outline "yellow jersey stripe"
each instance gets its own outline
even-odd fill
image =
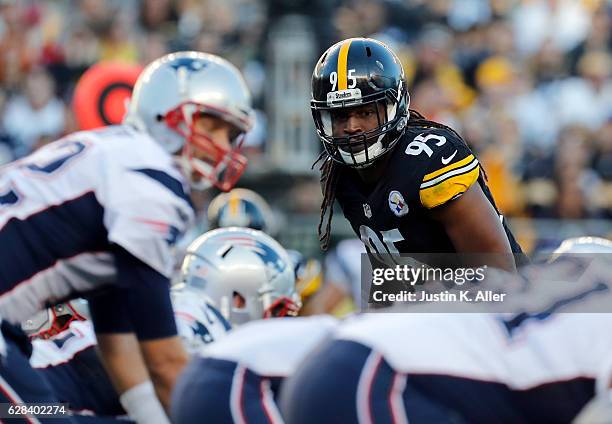
[[[424,182],[428,181],[456,168],[462,167],[467,164],[471,162],[474,158],[474,156],[470,154],[470,155],[463,159],[457,162],[451,164],[435,171],[424,176],[423,181]]]
[[[420,200],[422,205],[427,208],[433,208],[445,203],[468,190],[477,180],[479,176],[480,167],[475,166],[470,171],[454,176],[428,188],[421,189],[419,192]]]
[[[347,64],[349,48],[352,40],[347,40],[341,47],[338,56],[338,63],[337,67],[338,77],[338,90],[347,90]]]
[[[478,166],[478,161],[475,159],[467,165],[462,167],[453,169],[428,181],[424,182],[420,185],[420,188],[423,189],[433,186],[451,177],[458,175],[463,174],[473,169]]]

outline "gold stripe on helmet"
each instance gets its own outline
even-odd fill
[[[230,216],[234,217],[238,215],[238,210],[240,202],[240,197],[236,191],[232,190],[229,194],[229,208]]]
[[[347,90],[347,63],[349,48],[352,41],[349,39],[343,43],[340,49],[338,56],[338,64],[337,68],[338,74],[338,90]]]

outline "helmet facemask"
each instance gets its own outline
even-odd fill
[[[388,89],[378,93],[362,97],[358,94],[355,98],[341,101],[312,101],[311,106],[313,117],[318,134],[327,152],[334,161],[356,168],[363,168],[369,166],[376,160],[392,149],[401,136],[406,125],[408,109],[407,92],[402,93],[400,84],[400,93],[392,89]],[[369,105],[371,108],[370,112],[375,112],[377,124],[374,128],[348,135],[334,135],[334,120],[346,113],[351,113],[351,109]]]
[[[82,310],[76,303],[66,302],[54,306],[40,312],[22,324],[22,329],[33,339],[40,339],[47,340],[67,330],[72,322],[77,321],[84,321],[88,319],[86,311]]]
[[[228,191],[234,186],[247,167],[247,159],[240,152],[244,140],[244,136],[249,127],[249,123],[218,107],[191,102],[185,102],[158,118],[168,126],[186,139],[181,154],[181,164],[187,177],[191,177],[192,187],[196,189],[204,189],[213,185],[223,191]],[[204,114],[219,118],[228,123],[235,129],[230,135],[230,149],[216,143],[208,133],[196,130],[195,126],[198,116]],[[200,178],[192,178],[195,172]]]
[[[260,294],[260,301],[262,302],[263,310],[263,319],[279,317],[297,316],[300,310],[302,305],[298,294],[294,292],[291,296],[281,295],[279,293],[268,290],[266,292]]]
[[[222,315],[230,322],[234,325],[241,325],[253,320],[283,317],[297,316],[302,305],[297,293],[288,296],[279,294],[271,286],[265,286],[259,290],[256,296],[250,296],[234,291],[231,296],[222,296],[219,307]]]
[[[189,247],[181,268],[181,279],[188,286],[192,286],[203,290],[225,318],[233,325],[240,325],[252,320],[270,317],[296,315],[301,306],[300,298],[295,289],[295,275],[292,262],[286,251],[271,237],[260,231],[236,227],[212,230],[199,237]]]

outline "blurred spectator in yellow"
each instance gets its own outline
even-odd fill
[[[130,63],[136,63],[138,60],[138,52],[134,41],[129,31],[129,27],[130,23],[124,15],[118,15],[111,23],[105,32],[101,36],[101,40],[99,61],[114,61]]]
[[[441,110],[436,113],[429,113],[425,110],[421,111],[430,119],[438,119],[435,115],[442,116],[444,107],[449,107],[455,111],[469,106],[475,97],[475,93],[465,84],[461,70],[454,62],[452,56],[453,49],[452,36],[445,28],[436,25],[425,28],[416,46],[416,71],[413,82],[414,86],[418,88],[419,83],[430,78],[434,79],[434,84],[441,90],[448,104],[444,100],[440,102]],[[417,103],[422,110],[421,104]]]
[[[485,148],[479,158],[487,174],[489,187],[495,199],[497,205],[503,214],[510,216],[517,216],[523,214],[524,200],[519,178],[514,172],[515,166],[522,157],[521,139],[517,124],[509,115],[503,115],[494,119],[494,141]]]

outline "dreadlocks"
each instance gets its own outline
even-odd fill
[[[323,198],[321,206],[320,218],[318,226],[318,233],[321,249],[325,251],[329,247],[329,243],[331,235],[331,224],[333,216],[333,210],[336,194],[335,192],[337,183],[342,170],[342,166],[335,162],[326,151],[323,151],[312,165],[312,169],[320,162],[319,170],[321,171],[320,181],[322,186]],[[407,126],[417,126],[439,128],[447,130],[453,133],[461,140],[463,140],[459,134],[451,128],[440,123],[426,119],[422,114],[415,110],[410,109],[410,116]],[[323,229],[325,220],[325,228]]]

